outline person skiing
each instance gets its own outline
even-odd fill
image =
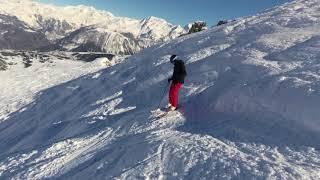
[[[177,109],[178,103],[178,99],[179,89],[181,88],[185,78],[187,74],[184,62],[176,55],[172,55],[170,58],[170,62],[174,65],[174,69],[172,77],[171,76],[168,80],[169,84],[171,81],[171,84],[169,92],[169,110],[173,111]]]

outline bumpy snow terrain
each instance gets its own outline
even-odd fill
[[[32,50],[52,50],[83,51],[88,51],[105,52],[115,54],[132,54],[137,52],[156,43],[163,42],[175,38],[184,33],[183,27],[173,25],[162,19],[154,17],[150,17],[140,20],[123,17],[117,17],[106,11],[98,10],[94,8],[81,5],[77,6],[71,6],[61,7],[45,4],[30,0],[0,0],[0,27],[4,26],[6,27],[10,24],[19,20],[26,24],[13,28],[8,28],[2,33],[0,29],[0,42],[5,41],[13,49],[17,48],[8,42],[15,40],[17,35],[22,36],[26,34],[30,34],[30,29],[52,41],[49,45],[46,41],[37,43],[39,47]],[[2,16],[9,16],[17,17],[18,20],[12,21],[8,23],[1,20]],[[27,45],[18,48],[25,50],[31,48]],[[37,40],[36,38],[24,37],[18,39],[28,38],[33,41]]]
[[[57,61],[56,67],[39,68],[34,65],[32,71],[21,71],[16,67],[0,72],[1,90],[1,107],[6,107],[7,111],[1,111],[0,136],[0,179],[179,179],[319,179],[320,175],[320,47],[320,2],[316,0],[297,0],[261,13],[253,17],[241,18],[227,24],[202,32],[182,37],[147,49],[129,58],[121,63],[105,69],[95,68],[95,62],[83,63],[84,62]],[[188,75],[180,95],[181,109],[157,119],[155,110],[167,85],[167,78],[172,74],[172,66],[167,60],[173,52],[179,55],[186,61]],[[165,99],[162,106],[166,105]]]

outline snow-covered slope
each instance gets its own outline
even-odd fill
[[[57,41],[57,46],[64,50],[71,50],[75,51],[79,49],[87,51],[102,51],[116,54],[131,54],[139,51],[156,43],[172,39],[184,33],[183,28],[171,24],[162,19],[154,17],[149,17],[142,20],[133,19],[122,17],[117,17],[106,11],[97,10],[92,7],[82,6],[84,5],[60,7],[44,4],[29,0],[0,0],[0,14],[15,16],[20,20],[24,22],[29,26],[45,34],[47,38],[53,41]],[[61,44],[61,39],[63,39]]]
[[[22,88],[26,89],[21,95],[12,92],[10,96],[1,95],[1,103],[8,102],[8,111],[15,98],[31,98],[27,105],[23,103],[14,107],[19,109],[12,113],[1,112],[2,117],[8,117],[0,123],[0,177],[6,179],[42,179],[49,178],[72,179],[318,179],[320,175],[320,110],[320,77],[319,55],[320,31],[320,2],[316,0],[296,0],[253,17],[243,18],[204,32],[188,35],[148,49],[129,58],[123,63],[44,89],[32,89],[36,86],[44,87],[46,81],[40,81],[33,84],[13,76],[4,76],[10,73],[16,74],[12,70],[1,72],[0,80],[7,82],[15,89]],[[186,61],[188,76],[180,95],[182,108],[158,120],[155,112],[163,92],[167,87],[167,79],[171,73],[172,66],[167,60],[175,52]],[[41,69],[35,70],[29,74],[19,74],[27,78],[39,73]],[[10,94],[11,90],[5,90],[5,94]],[[1,90],[6,88],[1,84]],[[48,71],[49,75],[55,71]]]

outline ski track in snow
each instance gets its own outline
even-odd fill
[[[244,18],[206,31],[181,37],[172,41],[149,48],[121,63],[105,69],[95,62],[89,63],[56,60],[53,65],[36,63],[26,69],[19,65],[13,66],[8,70],[0,72],[0,121],[0,179],[169,179],[320,179],[320,125],[319,121],[320,83],[319,59],[320,49],[320,17],[319,13],[320,3],[316,0],[298,0],[261,13],[256,16]],[[186,60],[188,75],[180,95],[181,108],[158,119],[155,110],[167,85],[167,79],[171,74],[172,65],[168,61],[169,54],[176,53]]]

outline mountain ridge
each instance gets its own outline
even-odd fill
[[[107,53],[120,54],[133,54],[147,47],[149,47],[157,43],[173,39],[184,33],[183,28],[178,25],[172,25],[163,19],[154,17],[148,17],[141,20],[124,17],[117,17],[109,12],[82,5],[59,7],[61,6],[50,5],[28,0],[0,0],[1,4],[0,9],[0,13],[16,17],[27,24],[39,33],[43,33],[53,45],[53,47],[61,47],[57,50],[74,51],[80,49],[84,51],[102,51]],[[70,38],[77,32],[78,34],[75,39]],[[91,44],[90,48],[86,48],[87,44]],[[90,30],[85,28],[90,26]],[[62,40],[63,44],[59,44]],[[92,29],[95,29],[94,33]]]

